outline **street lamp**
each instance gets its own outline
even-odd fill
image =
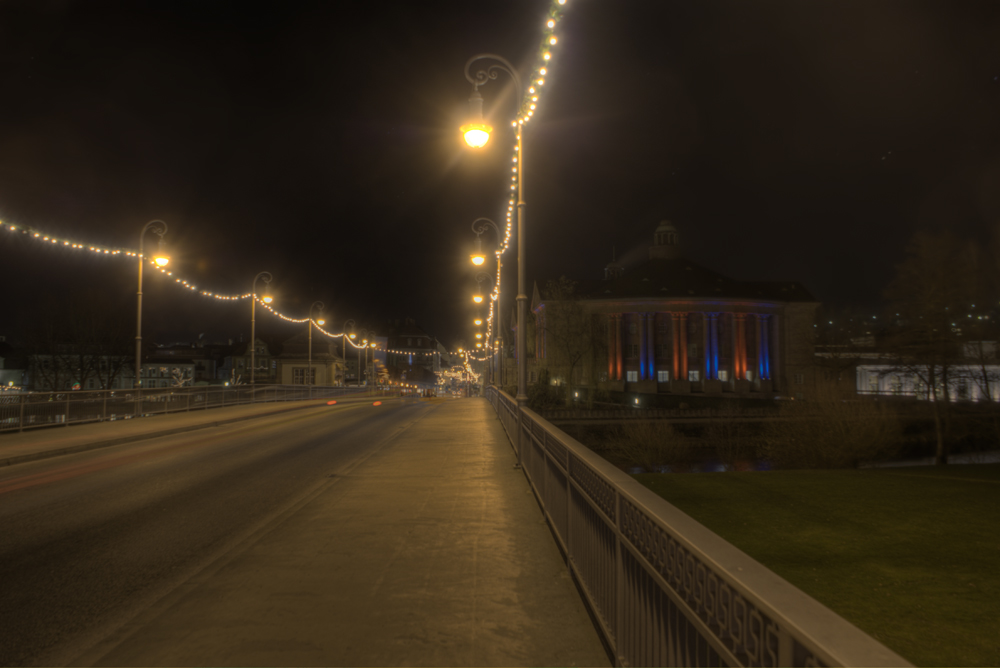
[[[375,332],[363,329],[359,333],[361,336],[363,345],[358,348],[358,362],[359,366],[358,379],[359,388],[361,383],[361,351],[363,347],[365,351],[365,371],[367,374],[367,350],[369,341],[367,337],[374,339]]]
[[[313,309],[318,307],[321,316],[315,321],[315,325],[322,326],[326,323],[322,318],[322,312],[325,306],[322,301],[316,301],[311,305],[309,310],[308,327],[308,384],[311,386],[315,384],[314,381],[311,362],[311,349],[313,321],[312,315]]]
[[[500,281],[502,266],[501,254],[503,239],[499,228],[494,221],[481,216],[472,222],[472,231],[476,234],[477,250],[481,247],[480,236],[491,226],[496,234],[497,244],[496,251],[497,263],[496,296],[497,302],[495,310],[494,338],[500,335],[499,325],[500,321],[500,292],[501,288]],[[497,365],[497,359],[491,359],[489,381],[495,384],[495,376],[494,369]],[[476,262],[475,254],[472,258],[474,264],[481,264]],[[476,322],[477,326],[482,322]]]
[[[347,373],[346,350],[347,352],[348,339],[354,340],[356,334],[352,331],[356,326],[354,319],[349,319],[345,321],[343,328],[344,335],[343,346],[344,380],[344,385],[347,386],[347,379],[346,375]]]
[[[493,54],[479,54],[469,59],[465,66],[465,76],[473,86],[473,92],[470,98],[470,106],[473,117],[472,123],[461,128],[470,146],[483,146],[488,140],[489,126],[484,127],[480,119],[478,127],[473,127],[482,116],[482,98],[478,91],[478,87],[498,78],[500,70],[506,72],[515,83],[515,119],[514,124],[517,142],[517,175],[516,179],[518,222],[517,234],[518,250],[517,338],[518,386],[516,399],[519,407],[527,402],[527,380],[526,335],[527,309],[526,278],[525,210],[524,185],[523,118],[519,118],[522,111],[525,91],[515,68],[503,57]],[[479,60],[495,61],[473,74],[471,67]],[[485,134],[485,138],[475,134],[476,129]]]
[[[251,389],[255,384],[255,354],[256,350],[255,339],[255,305],[257,300],[256,289],[256,284],[258,280],[263,280],[266,287],[273,279],[272,275],[268,272],[264,271],[257,274],[253,280],[251,296],[252,309],[251,314],[251,339],[250,343],[251,349],[251,358],[250,379]],[[267,293],[267,289],[265,286],[265,292],[260,299],[263,303],[267,304],[271,303],[274,299]]]
[[[152,220],[143,227],[139,237],[138,270],[137,315],[137,330],[136,339],[135,374],[134,386],[137,390],[141,388],[141,343],[142,307],[143,265],[145,258],[143,252],[144,238],[148,230],[151,230],[160,237],[157,250],[152,259],[158,267],[165,267],[169,262],[169,257],[166,253],[163,242],[163,237],[167,231],[167,224],[160,220]]]

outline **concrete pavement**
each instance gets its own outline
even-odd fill
[[[493,410],[484,399],[420,400],[421,417],[379,437],[366,456],[345,464],[293,506],[72,661],[72,665],[470,665],[609,665],[608,658],[540,511]],[[394,409],[390,402],[371,411]]]
[[[305,401],[258,403],[163,414],[139,418],[29,429],[22,432],[0,432],[0,466],[10,465],[125,443],[227,424],[274,414],[326,406],[328,399],[313,399]],[[338,402],[373,400],[365,396],[354,396],[336,397]]]

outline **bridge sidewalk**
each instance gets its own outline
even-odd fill
[[[9,465],[178,433],[290,411],[326,406],[327,399],[303,401],[255,403],[157,415],[133,419],[77,424],[30,429],[23,432],[0,432],[0,466]],[[341,403],[353,400],[371,400],[366,397],[351,397],[336,397]]]
[[[468,665],[608,665],[608,658],[521,471],[513,468],[515,456],[491,407],[484,399],[423,401],[419,417],[374,446],[374,453],[336,473],[318,491],[237,553],[205,571],[80,661],[102,665]]]

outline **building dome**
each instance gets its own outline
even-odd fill
[[[673,259],[679,256],[679,234],[677,228],[668,220],[662,220],[654,232],[654,242],[649,251],[650,259]]]

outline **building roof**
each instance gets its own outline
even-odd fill
[[[731,298],[782,301],[816,301],[801,283],[793,281],[743,281],[735,280],[683,258],[670,259],[651,259],[631,270],[627,270],[620,278],[597,282],[593,281],[578,284],[577,289],[581,296],[591,299],[650,298]]]

